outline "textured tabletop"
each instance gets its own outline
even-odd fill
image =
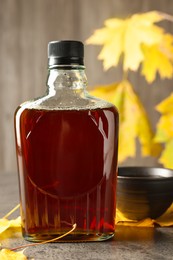
[[[52,260],[76,260],[80,259],[91,260],[128,260],[135,259],[142,260],[155,259],[159,260],[166,259],[173,259],[173,228],[143,228],[117,227],[115,236],[113,240],[105,242],[74,243],[55,243],[43,245],[40,245],[26,249],[24,254],[28,256],[28,259],[41,260],[47,259]],[[0,218],[11,209],[19,202],[18,191],[17,174],[13,173],[10,174],[0,173]],[[14,247],[28,243],[22,239],[24,238],[12,238],[8,239],[0,240],[3,247]],[[17,216],[20,212],[16,212]]]

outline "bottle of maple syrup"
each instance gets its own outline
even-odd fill
[[[44,96],[24,103],[18,107],[15,113],[15,125],[16,145],[19,179],[22,225],[22,231],[25,239],[36,242],[55,238],[67,232],[76,224],[76,230],[59,241],[97,241],[106,240],[113,237],[115,229],[116,191],[117,165],[118,125],[118,113],[116,108],[108,102],[90,96],[86,90],[87,81],[83,59],[84,55],[84,48],[82,43],[78,41],[55,41],[48,44],[48,70],[47,91]]]

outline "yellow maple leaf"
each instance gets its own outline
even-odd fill
[[[172,158],[173,150],[173,92],[169,97],[164,100],[158,105],[156,106],[156,110],[160,112],[161,114],[161,116],[157,124],[157,128],[156,133],[154,140],[157,142],[164,143],[165,145],[165,147],[162,153],[160,159],[159,157],[159,162],[163,164],[164,166],[169,168],[173,168],[173,162]]]
[[[142,63],[142,75],[144,75],[146,79],[149,83],[153,82],[156,77],[158,71],[158,74],[159,72],[161,78],[172,78],[173,74],[173,36],[168,34],[163,37],[163,39],[159,46],[159,44],[155,44],[150,46],[144,45],[142,45],[142,49],[144,54],[144,59]]]
[[[126,19],[119,19],[115,18],[109,19],[105,21],[105,27],[97,30],[94,33],[87,41],[88,44],[104,45],[99,55],[99,59],[103,60],[103,65],[106,70],[113,66],[117,66],[121,56],[123,53],[123,68],[125,71],[129,69],[135,71],[139,68],[140,63],[144,60],[144,54],[141,47],[142,44],[149,46],[156,44],[160,44],[162,40],[164,34],[164,30],[158,26],[153,23],[155,23],[165,19],[164,15],[156,11],[152,11],[147,13],[135,14],[130,17]]]
[[[155,222],[161,226],[173,226],[173,202],[169,208],[168,208],[164,214],[155,220]]]
[[[121,211],[117,208],[116,211],[116,216],[115,223],[118,225],[128,226],[145,227],[154,227],[154,224],[158,224],[160,226],[173,226],[173,202],[170,207],[159,217],[157,219],[153,219],[149,218],[143,219],[139,221],[135,220],[132,220],[125,217]]]
[[[116,211],[116,217],[115,222],[117,225],[126,226],[144,227],[154,227],[154,220],[153,220],[149,218],[143,219],[139,221],[137,220],[132,220],[125,217],[121,211],[117,208]]]
[[[128,156],[134,157],[136,152],[136,138],[138,138],[141,144],[141,149],[142,155],[146,156],[153,155],[157,155],[160,151],[160,146],[159,146],[153,142],[153,133],[148,119],[144,109],[139,99],[136,94],[135,94],[131,85],[128,81],[123,81],[119,83],[115,83],[105,86],[98,86],[90,93],[100,98],[105,99],[114,104],[118,109],[120,113],[120,120],[119,143],[119,163],[123,162]]]
[[[172,139],[166,142],[165,143],[165,147],[159,159],[159,162],[165,166],[165,167],[173,169],[173,161],[172,157],[173,151],[173,137]]]
[[[17,217],[16,219],[9,220],[5,218],[1,218],[0,221],[0,235],[6,231],[8,229],[12,228],[14,233],[14,231],[20,231],[21,229],[21,217]]]
[[[15,252],[8,249],[3,249],[1,250],[0,251],[0,260],[27,260],[27,258],[23,253],[23,251]]]
[[[18,209],[20,205],[19,204],[15,207],[2,218],[0,220],[0,237],[3,238],[12,237],[15,233],[16,232],[21,232],[21,217],[17,217],[16,219],[9,220],[8,218],[12,213]]]
[[[170,97],[168,97],[161,102],[161,103],[156,106],[156,110],[161,113],[168,114],[168,113],[172,113],[173,109],[173,93],[172,93],[168,96]]]
[[[163,114],[160,119],[157,125],[157,130],[155,138],[155,141],[163,143],[169,141],[173,138],[173,113],[171,114]]]

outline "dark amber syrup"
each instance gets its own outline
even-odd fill
[[[116,191],[117,154],[118,118],[116,109],[112,107],[102,108],[83,110],[57,110],[25,109],[19,108],[16,113],[16,139],[19,173],[22,221],[24,236],[28,239],[37,241],[46,239],[57,236],[71,229],[72,225],[76,223],[77,227],[73,234],[69,239],[78,240],[78,237],[87,235],[92,237],[91,240],[96,240],[103,236],[100,240],[110,236],[114,233],[115,225]]]

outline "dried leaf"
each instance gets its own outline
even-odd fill
[[[161,43],[164,34],[164,30],[158,26],[153,24],[165,19],[164,15],[155,11],[146,13],[140,14],[133,14],[130,18],[124,19],[119,19],[115,18],[106,20],[105,23],[105,27],[97,30],[94,33],[86,42],[90,44],[103,45],[103,47],[99,55],[99,59],[103,60],[103,65],[106,70],[113,66],[117,66],[120,60],[121,55],[123,54],[123,68],[125,71],[129,69],[135,71],[138,69],[140,64],[145,58],[144,54],[141,47],[143,43],[144,45],[150,46]]]
[[[120,113],[120,120],[119,143],[119,163],[123,162],[128,156],[134,157],[136,153],[136,138],[138,138],[141,144],[141,149],[142,155],[146,156],[153,155],[158,155],[160,152],[160,146],[159,146],[153,142],[153,133],[148,119],[144,109],[139,99],[136,94],[135,94],[131,85],[128,81],[123,81],[119,83],[114,83],[110,85],[104,86],[99,86],[94,89],[91,93],[96,96],[100,98],[105,99],[114,104],[118,109]]]
[[[173,148],[173,92],[169,97],[164,100],[158,105],[157,104],[156,110],[160,112],[161,114],[161,116],[157,125],[157,129],[156,134],[154,140],[157,142],[163,143],[166,145],[165,146],[160,158],[159,157],[159,162],[163,164],[165,167],[169,168],[173,168],[173,162],[172,158]]]
[[[23,253],[23,251],[15,252],[8,249],[3,249],[1,250],[0,251],[0,260],[27,260],[27,258]]]

